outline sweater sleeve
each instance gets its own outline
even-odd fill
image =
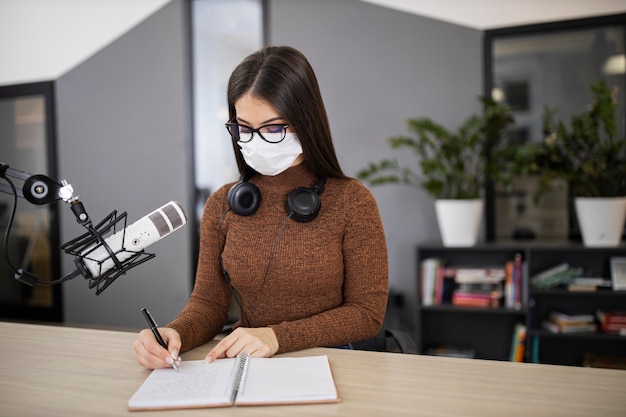
[[[385,236],[377,204],[371,192],[358,181],[352,179],[337,197],[344,224],[342,250],[344,269],[342,303],[337,307],[303,319],[270,326],[276,334],[279,344],[279,353],[317,346],[335,346],[358,341],[375,336],[381,328],[384,318],[387,304],[388,282],[388,257]]]
[[[205,205],[201,224],[199,257],[194,288],[187,304],[175,319],[168,326],[178,331],[181,337],[183,352],[208,342],[220,332],[227,320],[231,297],[229,288],[223,277],[219,259],[219,255],[224,244],[224,240],[220,221],[226,209],[224,202],[228,186],[224,186],[211,195]]]

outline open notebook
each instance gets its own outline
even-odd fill
[[[217,360],[209,364],[202,361],[183,361],[178,372],[171,368],[155,369],[148,377],[127,403],[130,410],[224,407],[235,405],[259,405],[338,402],[339,399],[327,356],[276,358],[253,358],[247,355],[241,355],[236,358]]]

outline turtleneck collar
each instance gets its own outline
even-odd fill
[[[297,187],[308,187],[313,185],[316,180],[315,176],[307,169],[304,163],[299,164],[291,167],[276,176],[268,176],[257,174],[250,181],[255,183],[260,187],[270,189],[294,189]]]

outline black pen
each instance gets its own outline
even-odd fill
[[[141,310],[149,326],[157,341],[161,346],[167,350],[168,348],[167,344],[165,343],[158,330],[157,325],[153,318],[146,308],[142,308]],[[178,368],[174,361],[171,365],[178,372]],[[173,358],[175,362],[175,358]]]

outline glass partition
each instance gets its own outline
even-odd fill
[[[484,40],[485,62],[485,95],[510,105],[516,121],[511,146],[529,141],[542,142],[542,114],[546,106],[557,111],[558,120],[568,121],[574,115],[583,112],[591,100],[592,94],[589,86],[603,80],[609,85],[619,89],[619,128],[624,132],[626,93],[625,85],[626,59],[625,55],[626,27],[626,15],[611,16],[508,28],[486,31]],[[516,190],[511,194],[506,194],[492,187],[487,188],[487,239],[531,238],[558,239],[575,238],[579,236],[575,220],[569,214],[571,210],[567,188],[562,187],[535,207],[532,201],[532,189],[537,186],[530,179],[520,179]]]
[[[249,54],[261,48],[264,42],[263,11],[263,0],[192,0],[192,38],[193,102],[194,167],[196,202],[194,213],[198,226],[204,204],[209,195],[222,185],[228,182],[237,180],[238,174],[236,163],[233,153],[231,139],[224,126],[228,118],[228,110],[226,100],[226,89],[229,76],[239,62]]]
[[[192,4],[192,21],[194,116],[194,148],[195,180],[197,188],[207,195],[226,182],[238,179],[238,174],[230,137],[223,126],[228,120],[228,110],[226,102],[226,86],[231,72],[242,59],[262,46],[262,10],[260,0],[195,0]]]
[[[14,268],[21,268],[34,274],[43,282],[59,278],[59,241],[58,202],[41,206],[31,204],[24,199],[18,198],[10,233],[5,233],[14,209],[14,197],[6,192],[0,192],[0,247],[2,251],[0,258],[0,318],[52,321],[62,321],[61,295],[59,286],[39,286],[31,287],[15,280],[13,272],[4,256],[5,251]],[[17,170],[35,174],[44,174],[56,180],[56,166],[53,106],[53,83],[36,83],[14,86],[0,87],[0,161]],[[22,182],[16,180],[14,185],[21,191]]]
[[[195,225],[198,235],[200,222],[204,205],[210,194],[226,183],[237,180],[239,176],[230,136],[223,125],[229,120],[226,96],[227,83],[231,73],[241,60],[264,45],[265,30],[264,25],[265,0],[192,0],[191,5],[192,37],[193,98],[193,147],[195,206],[191,223]],[[238,309],[233,301],[229,314],[229,321],[234,322],[238,317]],[[199,246],[197,237],[194,241],[194,255],[192,259],[197,260]]]

